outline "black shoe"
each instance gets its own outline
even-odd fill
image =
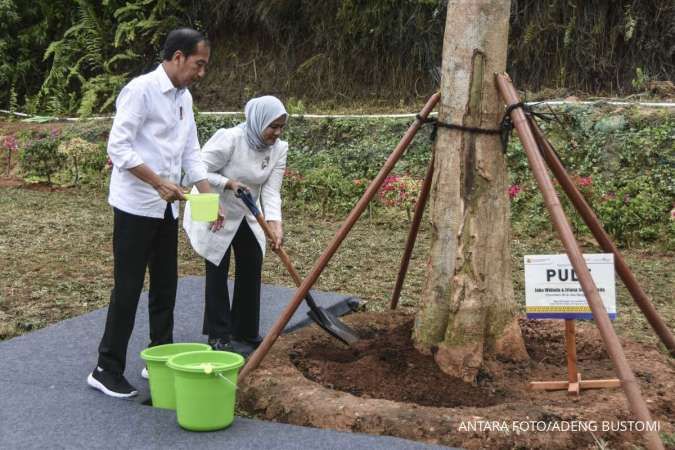
[[[263,341],[263,337],[259,335],[255,336],[257,337],[252,338],[248,338],[234,337],[233,340],[244,343],[251,347],[252,347],[253,350],[257,349],[262,342]]]
[[[209,338],[207,343],[211,346],[212,350],[219,351],[234,352],[234,349],[229,341],[222,338]]]
[[[89,386],[100,391],[109,396],[117,398],[125,398],[132,397],[138,394],[138,391],[125,379],[124,374],[107,371],[98,367],[87,377],[87,382]]]

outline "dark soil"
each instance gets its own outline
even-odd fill
[[[441,371],[431,355],[423,355],[415,349],[411,339],[413,323],[413,316],[396,314],[388,319],[381,317],[378,321],[385,320],[388,324],[375,324],[359,329],[362,340],[352,347],[339,346],[330,338],[297,343],[291,353],[291,360],[307,378],[324,386],[366,398],[379,398],[428,406],[445,407],[467,406],[482,407],[496,405],[512,400],[520,395],[520,388],[513,388],[522,384],[524,375],[528,375],[531,381],[564,380],[566,376],[566,359],[562,321],[521,321],[521,328],[531,362],[524,364],[501,364],[497,367],[499,374],[480,373],[476,384],[467,383],[460,379],[451,377]],[[613,368],[597,330],[587,323],[579,325],[577,335],[577,361],[584,378],[614,378]]]
[[[350,348],[335,345],[328,341],[316,341],[296,345],[296,351],[290,355],[293,361],[306,377],[322,385],[358,396],[368,398],[377,398],[414,403],[427,406],[437,406],[452,407],[461,405],[482,407],[501,403],[508,397],[506,392],[493,386],[471,385],[460,379],[450,377],[440,370],[430,355],[423,355],[415,350],[410,339],[412,331],[412,318],[399,325],[377,334],[374,330],[360,330],[363,339]]]

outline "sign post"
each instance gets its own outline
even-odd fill
[[[526,306],[528,319],[565,319],[565,345],[568,377],[566,381],[535,381],[528,383],[531,390],[567,390],[569,394],[578,395],[582,389],[621,387],[619,379],[582,380],[577,368],[575,329],[575,319],[592,320],[592,314],[567,255],[525,255],[525,276]],[[584,258],[611,320],[616,318],[614,272],[613,254],[587,254]]]

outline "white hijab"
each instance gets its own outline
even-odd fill
[[[248,101],[245,107],[245,115],[246,121],[238,125],[246,131],[247,142],[253,149],[261,151],[271,147],[263,141],[262,135],[263,131],[275,120],[284,115],[288,114],[280,100],[273,96],[261,96],[263,97],[254,98]]]

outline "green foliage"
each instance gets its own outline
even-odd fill
[[[73,113],[86,117],[95,112],[110,111],[117,94],[133,73],[138,73],[157,58],[160,41],[170,29],[175,27],[183,10],[177,0],[152,1],[136,0],[132,2],[77,0],[77,17],[72,26],[66,30],[60,40],[52,42],[45,51],[44,59],[52,61],[51,68],[34,101],[35,107],[55,113]]]
[[[675,201],[675,180],[672,175],[675,164],[675,116],[667,113],[646,117],[639,114],[637,109],[624,111],[622,117],[626,124],[622,129],[597,127],[600,122],[607,119],[607,111],[576,107],[568,109],[563,124],[544,124],[545,131],[581,191],[610,235],[623,245],[631,245],[639,241],[650,242],[666,236],[670,247],[675,241],[670,215]],[[525,154],[519,141],[512,139],[507,153],[511,183],[522,190],[512,199],[512,214],[515,226],[533,236],[544,230],[552,230],[543,200],[529,171]],[[559,195],[575,229],[582,233],[589,232],[558,186]]]
[[[288,169],[283,186],[284,200],[326,214],[341,214],[349,211],[359,199],[370,181],[375,177],[409,125],[411,120],[389,119],[368,120],[360,119],[331,119],[311,120],[300,117],[291,117],[281,138],[289,142]],[[396,166],[395,173],[417,179],[424,177],[430,157],[429,129],[422,129],[410,147],[406,155]],[[202,145],[219,128],[231,127],[241,122],[243,117],[218,117],[197,115],[197,121],[200,139]]]
[[[598,108],[568,107],[553,122],[541,124],[544,130],[608,232],[623,245],[631,245],[638,241],[655,241],[664,237],[675,244],[674,226],[670,214],[675,198],[675,180],[671,174],[675,165],[675,117],[670,113],[643,115],[637,108],[616,112]],[[283,139],[289,142],[288,171],[283,184],[285,202],[326,214],[345,214],[354,206],[371,180],[375,177],[409,125],[410,119],[334,119],[312,120],[294,117],[289,120]],[[507,151],[508,167],[512,188],[508,193],[511,197],[513,224],[525,233],[535,236],[544,231],[553,231],[549,216],[531,173],[524,151],[514,134]],[[429,126],[420,131],[406,154],[392,172],[393,179],[410,180],[410,184],[416,184],[423,178],[430,158]],[[240,117],[197,116],[200,142],[204,143],[218,128],[233,126],[241,121]],[[574,228],[580,233],[588,234],[586,227],[558,187],[560,197]],[[394,206],[409,210],[418,190],[405,188],[405,202],[397,197]],[[381,192],[375,209],[390,203],[391,194]]]
[[[40,113],[77,113],[84,116],[111,110],[115,94],[128,79],[146,71],[157,61],[159,48],[168,30],[183,24],[207,30],[213,43],[211,69],[215,74],[202,81],[204,102],[221,107],[240,107],[252,96],[270,92],[288,99],[290,109],[302,114],[308,101],[318,101],[327,107],[359,102],[388,107],[416,102],[437,88],[440,77],[440,63],[447,2],[442,0],[387,0],[324,2],[309,0],[204,0],[199,2],[183,0],[36,0],[32,1],[0,0],[0,50],[5,57],[0,63],[0,105]],[[508,69],[518,87],[532,91],[547,87],[596,92],[623,92],[643,89],[650,80],[672,80],[675,69],[673,54],[675,4],[670,0],[612,2],[608,1],[559,0],[546,2],[512,0]]]
[[[635,72],[635,77],[631,80],[631,84],[633,88],[637,91],[642,91],[646,90],[650,78],[647,72],[641,67],[636,67]]]
[[[69,162],[74,173],[74,184],[80,184],[80,176],[82,170],[99,173],[104,169],[107,159],[105,148],[103,145],[90,142],[80,137],[74,137],[67,140],[63,139],[58,148],[58,153],[64,156]]]
[[[597,92],[625,92],[633,89],[642,90],[648,73],[653,79],[672,80],[675,69],[672,43],[675,39],[675,3],[670,0],[656,0],[648,2],[633,0],[619,2],[607,0],[588,1],[580,0],[542,1],[512,0],[509,43],[508,69],[517,86],[536,91],[544,87],[553,88],[566,88],[578,91]]]
[[[71,20],[72,0],[36,0],[30,1],[0,0],[0,51],[4,57],[0,61],[0,105],[14,111],[26,103],[27,95],[36,93],[42,83],[47,67],[40,58],[49,43],[59,38]]]
[[[304,172],[302,174],[291,169],[287,171],[282,195],[291,203],[301,205],[310,210],[318,211],[323,215],[340,211],[350,210],[364,192],[366,185],[358,183],[348,177],[338,168],[328,165],[321,165]]]
[[[675,179],[672,175],[675,164],[675,116],[672,112],[646,113],[636,108],[615,110],[592,107],[568,107],[553,121],[541,125],[571,175],[610,235],[621,245],[629,246],[639,242],[661,242],[669,248],[675,248],[675,219],[672,211],[675,206]],[[289,142],[288,168],[284,179],[282,196],[287,205],[327,215],[343,216],[353,208],[395,147],[410,124],[411,119],[333,119],[311,120],[291,116],[282,138]],[[506,152],[511,186],[504,194],[511,198],[512,224],[523,234],[534,236],[553,231],[549,216],[528,165],[527,158],[518,140],[514,135]],[[420,181],[424,177],[430,158],[429,126],[420,130],[403,158],[397,163],[388,180],[389,190],[382,189],[371,206],[371,213],[378,214],[381,208],[413,209]],[[110,123],[89,121],[78,123],[64,135],[66,145],[73,145],[73,138],[79,138],[87,156],[77,161],[82,183],[104,182],[107,176],[105,147]],[[235,126],[243,120],[241,116],[216,117],[197,114],[196,118],[202,146],[218,129]],[[557,186],[561,201],[577,233],[583,235],[591,234]],[[72,180],[74,160],[52,160],[52,168],[60,167],[58,180]],[[21,161],[24,172],[37,173],[32,167],[36,163]]]
[[[52,185],[52,178],[64,164],[65,160],[64,156],[58,152],[59,138],[55,133],[50,135],[44,135],[28,144],[21,154],[21,166],[23,171],[26,175],[46,178],[49,185]]]

